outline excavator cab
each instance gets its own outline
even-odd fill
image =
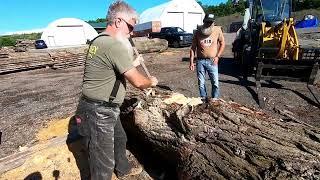
[[[289,0],[272,0],[274,1],[266,0],[260,0],[258,1],[253,1],[254,5],[253,6],[253,16],[258,22],[261,17],[261,21],[266,22],[273,26],[276,25],[286,19],[289,19],[291,14],[291,1]]]

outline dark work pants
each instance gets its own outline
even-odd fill
[[[88,154],[88,158],[90,170],[91,179],[96,180],[110,180],[112,176],[114,170],[116,174],[123,175],[128,173],[131,168],[129,164],[128,160],[126,156],[126,146],[127,138],[119,117],[120,113],[119,107],[109,107],[104,103],[88,101],[88,100],[81,98],[76,113],[76,117],[80,117],[81,121],[78,125],[79,134],[83,136],[82,140],[85,145],[87,145]]]

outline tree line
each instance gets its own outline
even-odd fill
[[[17,40],[19,39],[23,39],[36,40],[41,38],[41,33],[32,33],[28,34],[20,34],[8,35],[0,36],[0,47],[7,46],[13,46],[15,45]]]
[[[206,14],[207,13],[211,13],[216,15],[214,16],[220,17],[227,16],[236,13],[244,14],[245,4],[245,0],[241,0],[239,1],[239,5],[235,6],[233,5],[232,0],[227,0],[227,2],[225,3],[221,3],[218,5],[208,5],[202,4],[199,0],[198,2],[202,7]],[[295,11],[299,11],[307,9],[319,9],[320,11],[320,0],[293,0],[292,3],[292,9],[295,13]]]

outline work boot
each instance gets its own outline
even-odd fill
[[[207,97],[201,97],[201,101],[204,103],[208,103],[209,102],[209,98]]]
[[[133,166],[128,173],[124,174],[125,175],[120,174],[116,174],[118,179],[121,180],[129,177],[130,176],[135,176],[141,174],[143,170],[143,167],[139,164],[134,166]],[[134,163],[130,162],[128,163],[132,164]]]
[[[129,161],[129,163],[132,168],[125,174],[120,174],[116,173],[118,179],[125,179],[129,177],[130,176],[135,176],[141,174],[143,170],[143,167],[141,165],[130,151],[127,150],[126,153],[127,157]]]
[[[117,176],[119,180],[126,178],[130,176],[135,176],[141,174],[143,170],[143,168],[140,164],[138,167],[132,167],[131,169],[127,174],[123,175]]]
[[[219,98],[209,98],[208,102],[215,102],[219,100]]]

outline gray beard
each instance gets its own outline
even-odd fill
[[[212,27],[211,26],[209,27],[203,27],[202,25],[201,29],[200,29],[202,34],[206,36],[208,36],[212,34]]]
[[[131,44],[128,38],[123,37],[119,35],[118,36],[117,34],[116,39],[124,45],[127,51],[130,56],[133,56],[133,49]]]

